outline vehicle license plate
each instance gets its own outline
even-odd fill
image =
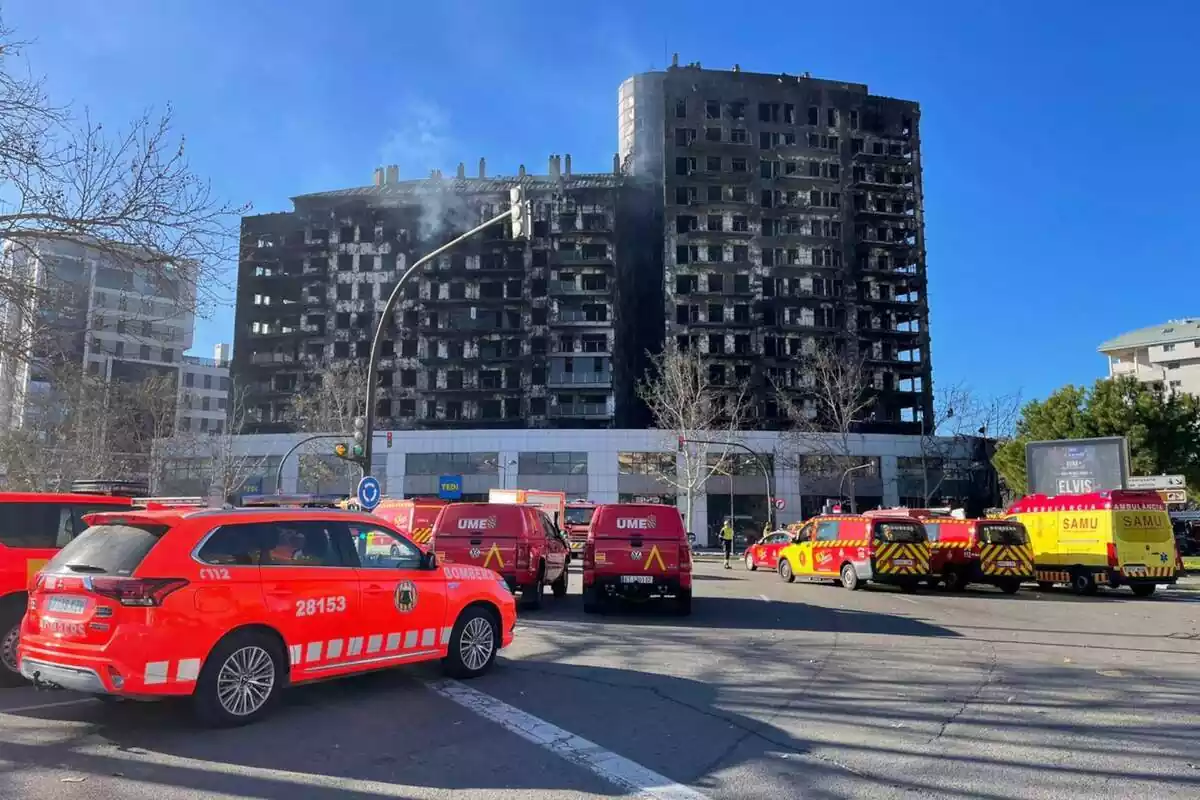
[[[653,576],[647,575],[626,575],[621,577],[621,582],[624,583],[649,584],[653,582]]]
[[[913,560],[906,558],[898,558],[896,559],[892,559],[892,564],[895,566],[913,566]]]
[[[83,614],[87,606],[86,598],[70,596],[52,596],[49,600],[47,607],[48,612],[76,614]]]

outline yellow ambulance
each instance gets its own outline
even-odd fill
[[[1153,594],[1157,586],[1176,583],[1178,560],[1170,518],[1160,495],[1151,491],[1114,490],[1075,495],[1030,495],[1009,508],[1007,517],[1022,523],[1029,535],[1034,554],[1036,580],[1044,590],[1058,584],[1068,584],[1079,594],[1093,594],[1100,585],[1115,588],[1127,585],[1137,597],[1147,597]]]

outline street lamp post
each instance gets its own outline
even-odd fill
[[[744,444],[732,441],[726,442],[710,440],[687,439],[679,436],[680,449],[685,444],[698,444],[740,448],[750,454],[755,460],[763,474],[765,483],[767,504],[767,524],[771,522],[773,515],[774,508],[771,485],[771,477],[765,463],[756,451]],[[730,513],[731,519],[733,514],[732,501],[732,476],[731,479],[731,504]]]
[[[512,219],[514,238],[526,238],[529,234],[531,226],[529,201],[525,199],[523,187],[516,187],[510,190],[511,205],[509,209],[479,225],[429,253],[408,267],[401,276],[390,294],[384,307],[373,338],[368,362],[363,450],[361,461],[364,475],[370,474],[372,466],[373,444],[373,434],[376,418],[376,406],[375,397],[378,381],[377,369],[385,334],[392,325],[391,318],[406,282],[421,266],[495,224]]]
[[[840,503],[843,496],[844,484],[847,477],[853,472],[859,470],[868,468],[872,466],[871,462],[849,467],[843,473],[839,482],[839,487],[838,494]],[[851,514],[856,513],[856,497],[852,494],[850,498]]]

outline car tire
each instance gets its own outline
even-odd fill
[[[1003,594],[1014,595],[1020,590],[1021,585],[1021,581],[1016,579],[1000,581],[997,585]]]
[[[680,589],[674,600],[674,611],[677,616],[690,616],[692,611],[692,591],[689,589]]]
[[[464,610],[457,619],[451,633],[447,655],[443,662],[444,669],[448,675],[454,678],[467,679],[477,677],[487,672],[493,665],[501,643],[501,632],[495,614],[480,606],[471,606]]]
[[[213,727],[233,727],[248,724],[261,718],[272,708],[288,679],[287,662],[277,639],[263,632],[249,630],[232,633],[217,643],[209,655],[198,677],[192,699],[195,714],[203,724]]]
[[[533,610],[540,609],[542,604],[542,597],[544,590],[544,564],[540,564],[538,568],[534,582],[521,588],[521,604],[523,608]]]
[[[748,571],[757,571],[757,566],[754,561],[753,556],[749,553],[747,553],[744,558],[745,566]]]
[[[962,570],[952,567],[947,569],[942,576],[942,581],[943,585],[947,591],[956,592],[962,592],[966,590],[967,584],[966,577]]]
[[[779,562],[778,573],[781,579],[787,583],[793,583],[795,580],[795,576],[790,565],[790,564],[786,558],[781,558]]]
[[[559,598],[565,597],[568,592],[568,582],[569,576],[566,564],[564,564],[563,570],[559,578],[552,582],[551,587],[552,593],[554,597]]]
[[[586,588],[583,592],[583,609],[586,614],[595,614],[600,612],[600,605],[598,601],[597,592],[593,586],[592,588]]]
[[[840,572],[842,585],[846,590],[855,591],[860,588],[860,582],[853,564],[847,563],[842,568]]]
[[[1076,594],[1083,595],[1092,595],[1096,594],[1098,588],[1094,576],[1090,571],[1081,569],[1073,572],[1071,580],[1072,589]]]
[[[1143,598],[1152,596],[1156,590],[1156,584],[1144,584],[1140,583],[1130,585],[1130,589],[1136,597]]]
[[[918,582],[914,581],[906,581],[906,582],[899,584],[900,591],[907,594],[911,594],[916,592],[918,588]]]
[[[14,687],[27,683],[26,679],[19,672],[16,660],[20,629],[26,605],[24,597],[6,599],[0,605],[0,687]]]

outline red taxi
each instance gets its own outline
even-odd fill
[[[82,493],[64,494],[6,492],[0,494],[0,686],[17,685],[24,682],[17,668],[17,650],[21,621],[27,606],[27,591],[34,577],[60,549],[86,528],[83,515],[99,510],[108,510],[131,507],[133,500],[129,497]]]
[[[793,535],[787,530],[777,530],[764,536],[758,541],[748,546],[742,556],[747,570],[754,571],[761,567],[774,571],[778,569],[779,554],[783,547],[790,543]]]
[[[321,509],[201,509],[173,508],[90,515],[88,529],[51,559],[32,587],[18,650],[19,672],[37,685],[98,695],[143,698],[189,696],[200,719],[217,726],[248,723],[265,713],[285,686],[440,658],[451,675],[470,678],[488,671],[499,649],[511,643],[516,616],[514,599],[495,573],[476,567],[443,564],[370,514]]]

